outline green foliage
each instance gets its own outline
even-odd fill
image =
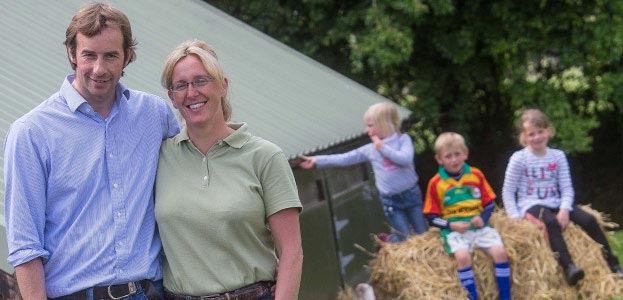
[[[289,45],[405,106],[421,117],[411,130],[422,152],[430,144],[435,134],[447,130],[462,132],[469,140],[481,140],[494,143],[502,137],[512,137],[515,116],[525,107],[539,107],[551,118],[558,131],[552,145],[573,154],[592,150],[591,131],[600,126],[600,112],[617,111],[623,114],[623,1],[583,0],[552,1],[476,0],[469,1],[437,0],[336,1],[324,0],[284,1],[270,0],[247,1],[235,0],[219,0],[209,2]]]

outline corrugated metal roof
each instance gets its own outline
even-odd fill
[[[127,67],[122,82],[132,88],[151,92],[167,99],[166,92],[159,84],[160,73],[168,53],[181,42],[195,38],[204,40],[214,45],[230,81],[229,97],[233,107],[233,121],[247,121],[252,132],[279,145],[288,157],[325,148],[359,136],[364,132],[363,114],[370,104],[389,100],[288,47],[202,1],[197,0],[167,1],[108,1],[129,16],[137,42],[137,60]],[[0,71],[0,134],[3,140],[9,124],[58,90],[65,76],[72,71],[67,60],[65,48],[62,44],[66,28],[75,12],[85,1],[39,1],[4,1],[0,13],[0,60],[2,64]],[[2,174],[0,189],[3,214],[4,194],[4,179]],[[6,269],[6,261],[0,256],[0,268]],[[405,119],[410,112],[401,108],[401,114]],[[4,249],[5,245],[0,245],[0,255]],[[3,215],[0,224],[5,224]]]

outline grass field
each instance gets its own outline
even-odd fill
[[[619,258],[620,261],[623,262],[623,230],[619,230],[619,231],[614,232],[614,234],[610,236],[611,238],[611,246]]]
[[[619,258],[620,261],[623,262],[623,230],[619,230],[619,231],[614,232],[614,234],[610,236],[611,246]],[[610,299],[613,300],[623,300],[623,296],[614,296]]]

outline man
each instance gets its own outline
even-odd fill
[[[153,189],[160,145],[162,140],[179,133],[179,126],[171,109],[162,98],[142,92],[129,89],[119,82],[125,67],[135,59],[133,38],[129,21],[122,12],[105,4],[95,3],[81,7],[67,28],[65,43],[69,60],[75,73],[67,76],[59,91],[12,124],[5,140],[5,181],[6,187],[5,210],[9,254],[8,261],[14,266],[21,293],[25,300],[62,299],[147,299],[146,292],[161,289],[160,240],[155,228]]]

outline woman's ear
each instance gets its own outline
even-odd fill
[[[223,78],[223,83],[222,87],[223,89],[223,93],[222,97],[226,97],[227,96],[228,88],[228,78],[226,77]]]
[[[174,95],[173,91],[169,90],[167,92],[168,96],[171,101],[172,104],[174,108],[179,110],[179,109],[175,100],[175,93]]]

